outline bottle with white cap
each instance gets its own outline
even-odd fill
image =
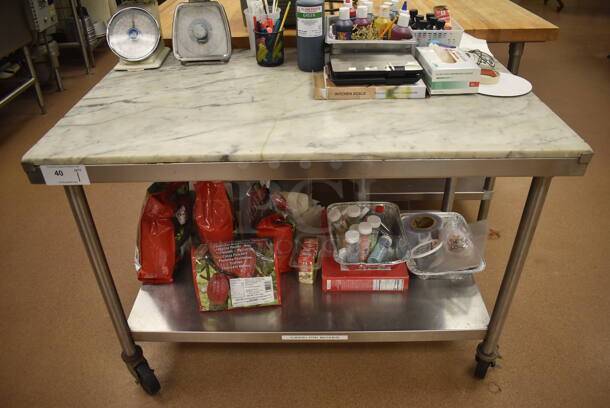
[[[359,206],[357,205],[351,205],[346,209],[347,223],[350,225],[356,224],[360,222],[361,218],[361,210]]]
[[[359,245],[360,235],[358,231],[349,230],[345,234],[345,261],[349,263],[359,263]]]
[[[367,1],[367,14],[368,18],[372,21],[374,20],[374,16],[373,9],[374,5],[373,1]]]
[[[371,248],[375,248],[379,234],[379,229],[381,225],[381,218],[375,215],[370,215],[367,219],[367,220],[371,225],[373,230],[372,234],[371,243]]]
[[[390,11],[389,6],[384,4],[380,8],[380,13],[378,17],[374,20],[374,26],[380,33],[384,31],[389,24],[391,23],[390,16]]]
[[[355,18],[356,16],[356,10],[353,5],[353,1],[351,0],[344,0],[343,7],[348,7],[350,15],[350,18]]]
[[[375,246],[367,260],[367,263],[377,264],[385,261],[389,253],[392,244],[392,240],[390,236],[384,234],[380,237],[376,246]]]
[[[367,6],[365,5],[359,5],[357,9],[356,15],[356,19],[354,21],[354,26],[357,27],[367,27],[371,25],[372,23],[370,19],[368,18],[367,13]]]
[[[346,7],[341,7],[339,10],[339,19],[335,22],[334,27],[336,36],[338,40],[351,40],[351,36],[353,25],[352,21],[350,18],[350,9]]]
[[[359,258],[360,262],[366,262],[370,251],[371,245],[372,225],[368,222],[362,222],[359,226],[359,232],[360,236],[359,243]]]
[[[407,40],[412,39],[413,36],[411,28],[409,26],[409,14],[405,13],[401,13],[397,22],[393,27],[391,33],[390,40]]]
[[[398,0],[392,0],[391,2],[390,17],[392,21],[393,19],[399,15],[399,5],[400,1]]]
[[[344,247],[343,239],[344,241],[344,235],[348,228],[346,221],[343,218],[341,212],[338,208],[332,208],[328,213],[327,217],[330,223],[332,233],[333,233],[336,238],[337,243],[338,247]]]

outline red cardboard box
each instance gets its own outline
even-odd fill
[[[326,255],[323,260],[322,271],[322,289],[326,292],[403,292],[408,289],[409,276],[406,264],[402,263],[390,267],[386,270],[342,270],[341,266],[333,259],[332,255]]]

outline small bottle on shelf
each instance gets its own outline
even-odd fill
[[[360,253],[359,245],[360,235],[358,231],[349,230],[345,234],[345,258],[346,262],[351,263],[355,263],[359,262],[359,251]]]
[[[360,236],[359,239],[359,258],[360,262],[366,262],[368,258],[371,246],[372,232],[372,228],[371,223],[365,222],[360,223],[358,231]]]
[[[370,19],[368,18],[367,13],[367,6],[363,5],[359,5],[357,9],[356,19],[354,21],[354,26],[357,27],[367,27],[371,25],[372,23]]]
[[[412,39],[413,36],[411,28],[409,26],[409,16],[405,13],[401,13],[397,22],[393,27],[391,33],[390,40],[407,40]]]
[[[350,18],[355,18],[356,16],[356,10],[353,6],[353,4],[352,0],[344,0],[344,2],[343,7],[347,7],[349,10],[349,14]]]
[[[386,5],[382,5],[380,8],[380,12],[379,16],[375,19],[374,24],[374,26],[380,33],[384,31],[386,28],[391,22],[389,12],[390,14],[390,8]],[[387,33],[386,36],[384,39],[388,38],[387,37]]]
[[[339,18],[334,25],[336,36],[338,40],[351,40],[351,36],[353,25],[352,21],[350,18],[350,12],[349,8],[345,7],[341,7],[339,13]],[[340,213],[339,209],[336,211]]]

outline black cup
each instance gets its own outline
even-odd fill
[[[281,65],[284,63],[284,33],[283,30],[273,33],[255,31],[255,44],[256,48],[255,52],[257,63],[262,66],[269,67],[273,67]]]

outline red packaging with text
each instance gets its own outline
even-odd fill
[[[333,258],[330,254],[323,258],[322,273],[322,289],[326,292],[405,292],[408,288],[409,277],[406,265],[403,263],[391,266],[386,270],[342,270],[341,266]]]

